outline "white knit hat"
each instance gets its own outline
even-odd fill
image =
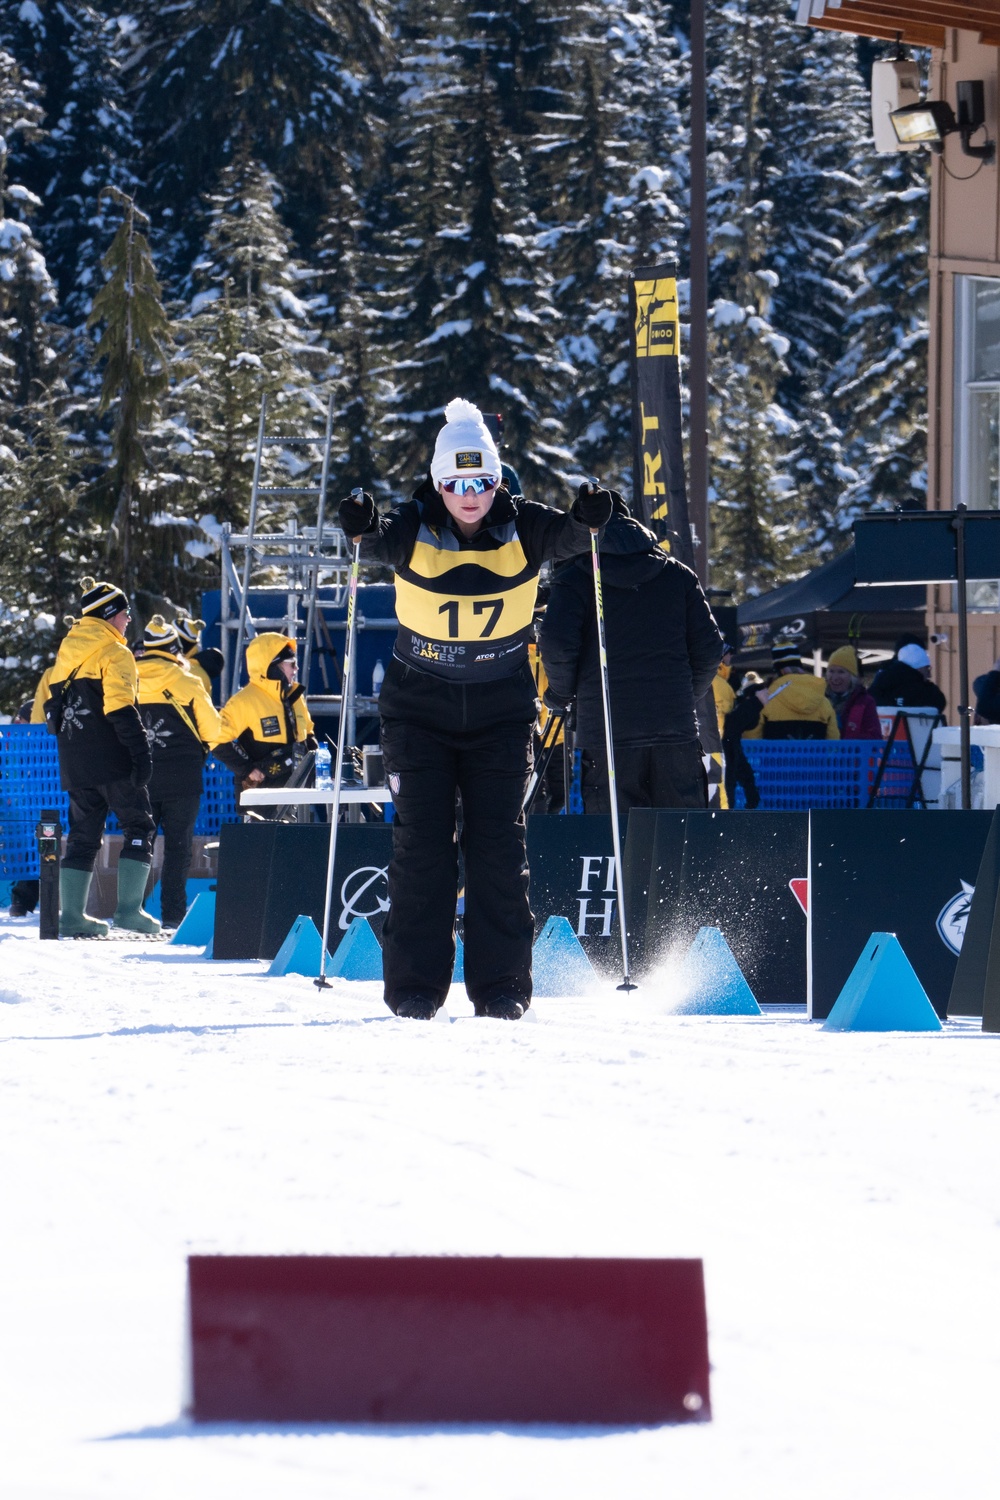
[[[446,425],[438,432],[431,468],[431,477],[436,485],[447,478],[490,475],[499,479],[502,471],[499,454],[478,407],[466,400],[460,398],[449,401],[444,411]]]

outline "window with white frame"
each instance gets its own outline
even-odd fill
[[[970,509],[1000,509],[1000,278],[956,276],[955,373],[955,501],[965,501]],[[977,609],[996,610],[1000,604],[1000,585],[994,581],[969,585],[969,606]]]

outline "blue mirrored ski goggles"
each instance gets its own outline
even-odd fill
[[[500,477],[487,475],[483,476],[449,478],[441,481],[441,487],[447,493],[461,496],[469,493],[482,494],[497,487],[500,482]]]

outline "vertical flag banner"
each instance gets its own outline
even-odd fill
[[[668,262],[651,267],[634,269],[629,278],[629,301],[632,327],[631,354],[633,421],[633,512],[657,535],[666,550],[691,567],[695,564],[688,513],[683,450],[679,358],[680,354],[676,264]]]

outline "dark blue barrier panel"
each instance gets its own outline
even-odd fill
[[[945,1015],[967,924],[972,894],[991,825],[992,813],[972,811],[893,811],[867,816],[821,810],[810,815],[811,1015],[825,1020],[873,931],[894,932],[939,1016]]]
[[[188,1259],[192,1408],[195,1421],[373,1423],[537,1423],[611,1425],[655,1424],[710,1419],[709,1364],[703,1270],[701,1260],[470,1257],[195,1256]]]
[[[680,957],[703,926],[719,928],[736,957],[757,999],[762,1003],[804,1003],[806,996],[806,919],[789,883],[807,875],[808,813],[644,811],[630,814],[630,838],[633,828],[641,841],[640,853],[650,846],[649,819],[655,820],[648,876],[645,931],[641,933],[639,907],[628,921],[636,930],[641,974]],[[625,864],[638,893],[642,886],[638,855],[631,862],[627,838]]]
[[[983,1016],[991,947],[994,939],[997,895],[1000,890],[1000,812],[994,811],[989,833],[975,880],[974,892],[971,896],[964,933],[947,1007],[948,1016]]]
[[[262,822],[225,826],[220,837],[214,959],[258,958],[274,959],[297,915],[309,915],[321,932],[329,840],[329,825],[307,825]],[[391,850],[392,827],[382,824],[341,825],[338,833],[330,927],[330,947],[335,949],[352,917],[367,917],[378,932],[388,906],[386,872]]]
[[[538,934],[550,916],[562,916],[568,919],[591,961],[602,967],[617,970],[621,965],[612,838],[610,816],[555,816],[535,815],[527,823],[527,847],[530,876],[530,898]]]

